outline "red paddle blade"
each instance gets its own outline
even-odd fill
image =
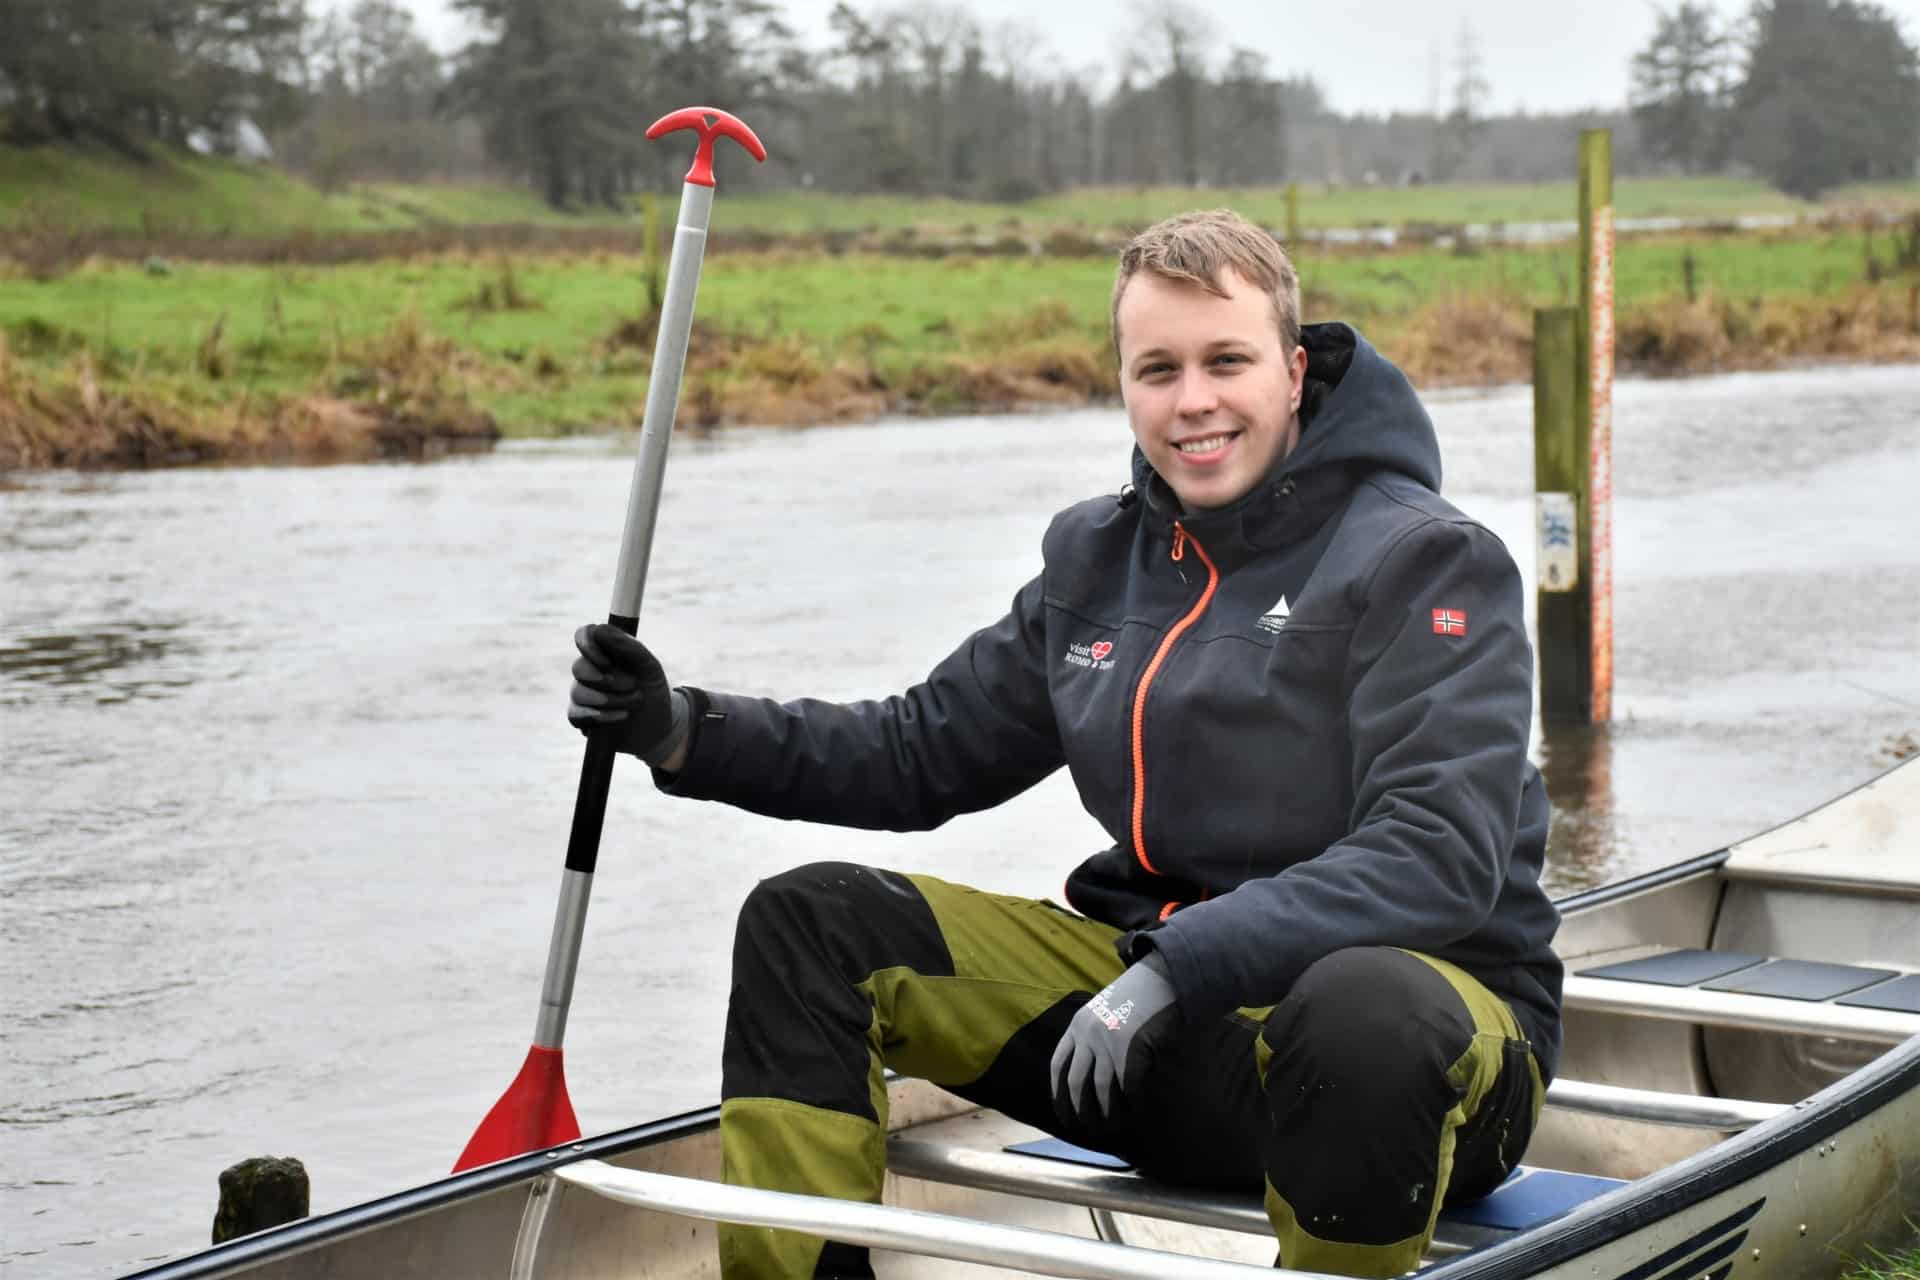
[[[456,1172],[578,1139],[582,1135],[566,1089],[561,1049],[532,1046],[516,1078],[482,1121],[452,1170]]]

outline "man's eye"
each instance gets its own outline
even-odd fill
[[[1215,364],[1243,364],[1247,362],[1243,355],[1236,353],[1222,353],[1214,358]]]
[[[1156,363],[1142,367],[1139,371],[1139,377],[1152,377],[1170,372],[1172,368],[1171,364],[1161,363]]]

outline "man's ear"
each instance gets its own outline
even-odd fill
[[[1308,362],[1308,357],[1303,344],[1296,344],[1291,360],[1293,393],[1292,400],[1292,409],[1296,414],[1299,410],[1303,399],[1304,389],[1304,378]]]

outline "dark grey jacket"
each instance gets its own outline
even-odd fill
[[[1403,375],[1346,325],[1308,326],[1308,384],[1301,441],[1263,485],[1229,508],[1186,516],[1136,449],[1134,487],[1060,512],[1043,539],[1044,571],[1020,590],[1003,620],[973,635],[912,690],[878,702],[778,702],[694,691],[696,731],[686,766],[667,789],[774,816],[894,830],[924,829],[1009,799],[1066,763],[1085,806],[1115,843],[1074,870],[1066,894],[1076,909],[1124,930],[1127,959],[1149,946],[1163,953],[1184,1008],[1197,1015],[1275,1003],[1310,963],[1342,947],[1394,944],[1456,962],[1512,1004],[1549,1075],[1558,1055],[1561,966],[1549,947],[1558,915],[1538,883],[1548,824],[1548,798],[1527,756],[1533,666],[1518,570],[1498,538],[1439,497],[1440,461],[1432,424]]]

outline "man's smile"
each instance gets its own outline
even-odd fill
[[[1174,448],[1183,456],[1193,460],[1203,460],[1208,457],[1222,453],[1240,435],[1238,431],[1216,432],[1214,434],[1174,443]]]

